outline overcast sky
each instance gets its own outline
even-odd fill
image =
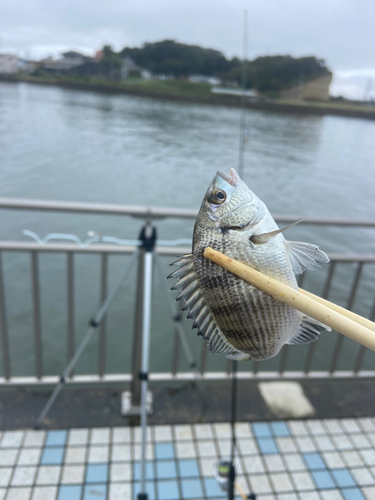
[[[326,60],[335,77],[330,92],[336,95],[342,93],[353,98],[363,98],[366,85],[371,77],[371,92],[375,97],[375,0],[185,0],[75,0],[0,0],[0,52],[16,52],[22,56],[37,58],[49,55],[56,55],[67,49],[75,49],[91,54],[105,44],[110,44],[117,50],[127,46],[139,46],[146,42],[158,41],[166,38],[221,50],[227,56],[242,56],[242,36],[243,10],[247,8],[249,15],[249,57],[267,54],[315,55]]]

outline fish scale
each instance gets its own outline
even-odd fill
[[[172,289],[180,291],[177,299],[185,302],[184,309],[188,310],[188,317],[194,320],[193,325],[207,341],[211,352],[225,353],[229,359],[246,360],[251,359],[258,360],[267,359],[276,355],[284,344],[298,344],[315,341],[320,332],[329,328],[287,305],[277,301],[267,294],[203,257],[203,252],[208,246],[294,288],[298,288],[295,275],[322,262],[328,262],[328,256],[317,247],[308,243],[286,241],[275,222],[264,203],[248,188],[232,168],[229,174],[219,171],[210,184],[201,206],[194,229],[192,254],[184,256],[173,264],[179,268],[169,275],[178,279]]]

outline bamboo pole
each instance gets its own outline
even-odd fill
[[[353,319],[352,313],[343,315],[340,307],[330,303],[328,305],[320,301],[312,294],[302,293],[274,279],[263,274],[208,247],[204,251],[204,256],[227,270],[272,296],[274,299],[282,302],[288,305],[334,329],[340,333],[368,348],[375,351],[375,332]]]

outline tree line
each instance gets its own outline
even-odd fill
[[[276,92],[300,82],[314,79],[318,77],[331,74],[324,60],[311,56],[297,58],[287,55],[264,56],[258,57],[246,63],[245,72],[241,60],[236,57],[228,60],[222,52],[212,49],[203,48],[199,46],[180,43],[170,40],[165,40],[160,42],[146,43],[140,48],[134,48],[126,47],[116,54],[109,45],[103,48],[104,57],[101,62],[105,67],[120,67],[123,57],[129,57],[140,67],[148,70],[155,75],[172,75],[176,78],[186,78],[191,75],[202,75],[219,77],[224,83],[242,85],[244,72],[246,76],[245,86],[263,92]]]

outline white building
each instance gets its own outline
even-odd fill
[[[19,69],[18,66],[18,58],[16,55],[10,54],[0,54],[0,74],[13,74],[17,73]]]

